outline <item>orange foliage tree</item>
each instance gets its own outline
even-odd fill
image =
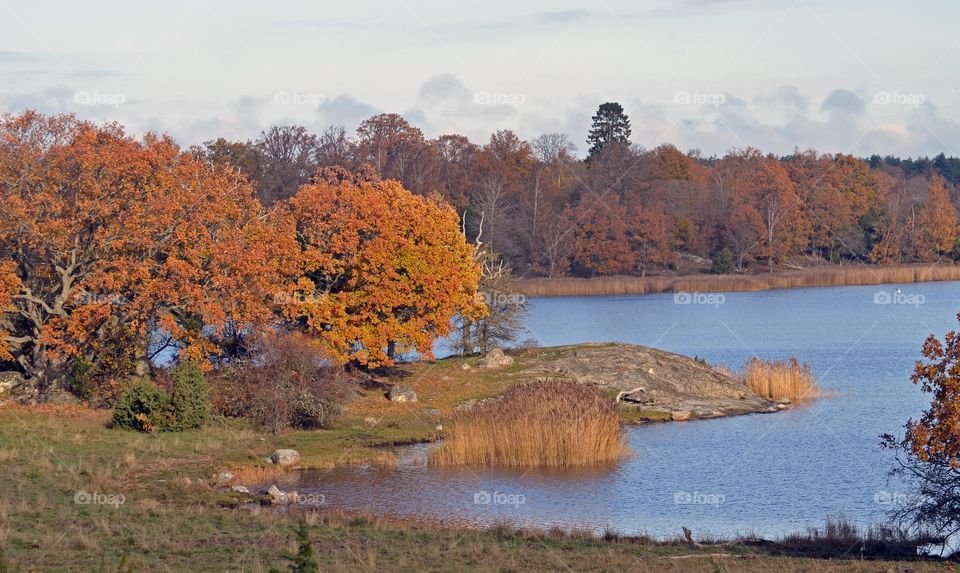
[[[10,302],[0,318],[6,351],[42,393],[63,381],[73,360],[81,358],[95,365],[110,349],[110,338],[118,334],[135,345],[134,360],[138,374],[145,374],[150,334],[163,332],[190,357],[200,358],[215,350],[206,336],[220,332],[229,323],[248,326],[271,316],[268,295],[278,283],[283,257],[274,251],[283,244],[258,217],[258,205],[245,181],[226,167],[216,167],[180,150],[170,139],[149,135],[141,141],[127,136],[117,124],[98,126],[67,116],[45,117],[32,111],[0,119],[0,243],[0,262],[14,280],[2,280]]]
[[[433,341],[450,333],[454,315],[481,316],[485,309],[476,296],[480,271],[461,231],[457,214],[439,198],[412,195],[398,182],[319,177],[315,183],[305,186],[291,199],[279,225],[296,237],[299,247],[297,279],[277,298],[283,318],[317,336],[337,359],[372,366],[393,364],[397,354],[414,350],[430,358]]]
[[[936,176],[931,179],[928,189],[928,195],[924,211],[924,220],[934,251],[939,255],[952,250],[957,239],[958,224],[956,208],[951,201],[942,177]]]
[[[905,437],[901,440],[889,434],[882,435],[882,445],[896,451],[899,466],[892,472],[908,480],[915,488],[914,495],[907,496],[907,503],[895,508],[893,516],[903,527],[939,536],[949,536],[960,530],[960,446],[960,334],[952,330],[941,340],[932,335],[924,342],[922,354],[927,361],[918,361],[912,379],[923,391],[932,395],[930,406],[919,419],[907,421]]]
[[[627,226],[628,214],[616,195],[609,192],[604,198],[592,193],[582,199],[575,214],[576,223],[574,261],[591,275],[612,275],[629,273],[633,268],[635,259],[629,243]]]

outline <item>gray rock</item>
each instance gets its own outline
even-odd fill
[[[674,421],[684,421],[692,419],[693,413],[689,410],[680,410],[678,411],[673,411],[671,414],[671,419]]]
[[[11,391],[15,388],[23,384],[26,381],[21,373],[14,371],[0,371],[0,395],[5,394]]]
[[[284,492],[275,485],[270,485],[272,486],[265,492],[270,498],[271,503],[275,505],[284,505],[297,502],[299,498],[297,492]]]
[[[250,492],[248,488],[244,486],[240,485],[236,485],[231,488],[231,492],[246,494],[250,494]]]
[[[285,467],[294,465],[298,463],[300,459],[300,455],[298,451],[291,449],[279,449],[274,451],[269,460],[274,464],[275,464]]]
[[[223,483],[228,482],[233,479],[234,475],[230,472],[226,471],[222,471],[217,476],[217,482]]]
[[[512,365],[514,361],[513,357],[506,355],[502,349],[494,348],[487,353],[480,361],[478,365],[481,368],[498,368]]]
[[[407,402],[417,402],[417,396],[415,391],[408,387],[398,385],[394,385],[388,392],[388,397],[391,401],[400,403]]]

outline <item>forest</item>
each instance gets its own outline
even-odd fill
[[[715,273],[762,272],[823,264],[898,264],[957,260],[960,255],[957,245],[957,208],[960,159],[941,154],[933,158],[860,157],[799,149],[787,156],[774,156],[753,148],[733,149],[721,157],[705,157],[696,150],[684,152],[667,143],[650,149],[630,143],[630,121],[618,103],[604,103],[595,113],[584,159],[579,157],[577,143],[564,133],[546,133],[526,142],[509,130],[495,131],[487,142],[475,143],[456,133],[429,139],[399,114],[380,114],[365,120],[353,134],[333,125],[318,135],[301,126],[274,126],[252,141],[211,140],[192,150],[212,162],[229,164],[248,177],[264,206],[290,197],[319,170],[329,166],[396,181],[417,195],[439,194],[459,212],[472,239],[481,229],[486,245],[506,260],[518,277],[538,277],[679,274],[708,270]]]

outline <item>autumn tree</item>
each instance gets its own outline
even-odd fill
[[[635,258],[629,246],[627,223],[628,213],[615,195],[609,194],[603,197],[592,194],[583,198],[577,208],[574,261],[585,274],[592,275],[605,275],[626,274],[632,270]]]
[[[952,330],[941,340],[932,335],[924,342],[922,354],[925,360],[917,361],[912,381],[932,397],[930,405],[918,420],[907,421],[905,436],[900,440],[889,434],[883,436],[883,445],[896,451],[899,466],[893,473],[905,479],[915,487],[915,495],[908,496],[908,502],[896,510],[894,516],[903,527],[945,537],[960,532],[960,454],[960,361],[960,334]]]
[[[392,365],[400,354],[415,351],[430,358],[434,341],[451,333],[451,319],[458,314],[479,318],[485,310],[477,297],[478,267],[461,231],[457,214],[438,197],[415,196],[395,181],[356,181],[320,179],[302,188],[290,201],[278,225],[296,238],[300,246],[295,279],[278,298],[280,314],[290,323],[316,336],[337,359],[369,366]]]
[[[358,128],[356,148],[359,159],[371,163],[383,179],[395,179],[406,185],[410,183],[411,170],[418,156],[426,151],[428,147],[420,129],[412,126],[399,114],[380,114],[363,121]]]
[[[673,254],[670,247],[667,217],[661,205],[657,204],[647,208],[636,206],[628,210],[627,237],[633,255],[635,267],[639,272],[641,276],[645,276],[650,266],[667,265],[673,260]]]
[[[61,386],[72,364],[80,358],[93,366],[116,353],[111,341],[122,340],[133,346],[130,373],[145,374],[151,333],[163,332],[185,357],[203,360],[216,349],[207,337],[222,331],[228,323],[251,326],[269,318],[268,294],[279,284],[278,269],[283,266],[282,241],[260,220],[258,205],[244,179],[231,168],[211,164],[181,150],[169,139],[148,134],[142,141],[130,138],[116,125],[97,126],[68,116],[45,117],[31,111],[18,116],[5,116],[0,123],[0,233],[0,267],[7,269],[6,290],[13,286],[12,305],[0,318],[6,350],[40,393]]]
[[[600,105],[596,113],[592,118],[592,125],[587,139],[588,147],[588,158],[591,158],[611,144],[629,145],[629,140],[631,133],[630,122],[621,105],[615,102],[608,102]]]
[[[939,256],[952,250],[957,240],[958,225],[956,208],[950,199],[942,178],[938,176],[931,179],[928,189],[928,194],[924,212],[924,223],[930,236],[933,250]]]
[[[269,205],[276,201],[285,199],[291,196],[314,175],[319,166],[317,158],[318,146],[317,136],[301,126],[287,125],[289,126],[274,126],[262,132],[255,145],[261,157],[259,168],[252,178],[257,196],[264,204]]]

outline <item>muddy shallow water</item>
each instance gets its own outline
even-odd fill
[[[839,514],[863,524],[882,520],[887,512],[906,497],[904,485],[887,480],[892,455],[879,449],[879,433],[900,431],[906,419],[917,416],[929,399],[908,381],[925,336],[958,327],[955,317],[960,308],[960,282],[913,285],[825,288],[723,294],[721,299],[660,295],[533,299],[527,323],[532,335],[545,345],[616,341],[644,344],[738,368],[754,354],[768,359],[795,356],[809,363],[823,387],[839,395],[780,413],[636,427],[629,430],[629,441],[636,455],[611,466],[572,470],[437,469],[425,465],[426,445],[403,448],[398,468],[357,466],[305,473],[295,477],[298,491],[314,494],[330,507],[435,518],[480,526],[505,519],[526,525],[575,527],[672,537],[685,525],[700,534],[727,535],[753,533],[769,536],[794,531]]]

